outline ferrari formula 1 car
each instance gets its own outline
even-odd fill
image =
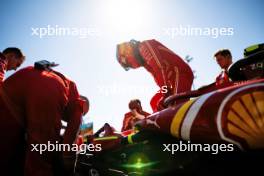
[[[256,172],[263,173],[262,164],[264,161],[264,44],[251,46],[245,49],[245,57],[233,64],[229,70],[229,76],[232,80],[232,82],[219,88],[204,88],[170,97],[165,100],[164,104],[167,108],[152,115],[136,124],[136,130],[121,134],[114,134],[110,136],[93,138],[86,143],[102,144],[102,151],[98,152],[88,152],[85,154],[79,154],[76,166],[76,174],[93,176],[104,175],[140,175],[144,176],[153,175],[187,175],[185,174],[221,175],[232,172],[240,173],[250,171],[252,174]],[[177,103],[177,101],[184,98],[190,98],[190,100],[182,103]]]

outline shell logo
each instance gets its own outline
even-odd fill
[[[243,149],[248,148],[253,149],[257,149],[264,148],[264,83],[255,84],[246,86],[235,90],[228,95],[223,101],[220,106],[217,116],[217,125],[219,133],[222,139],[229,142],[236,144],[239,148]]]

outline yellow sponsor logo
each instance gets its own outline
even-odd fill
[[[170,130],[172,135],[178,138],[180,137],[180,126],[182,122],[184,119],[186,113],[189,108],[193,103],[195,99],[191,100],[187,102],[183,105],[180,108],[175,115],[171,124]]]
[[[263,148],[264,146],[264,95],[264,91],[254,91],[256,92],[246,94],[242,96],[232,104],[230,109],[228,112],[227,116],[228,122],[227,126],[228,130],[230,133],[243,139],[246,141],[250,148]]]

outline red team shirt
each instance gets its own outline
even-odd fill
[[[0,54],[0,85],[2,81],[3,82],[5,72],[6,68],[7,62],[5,59],[4,55],[1,53]]]
[[[28,67],[18,71],[3,82],[1,87],[0,102],[0,117],[2,122],[6,122],[0,124],[0,136],[3,143],[0,147],[0,155],[6,163],[0,163],[1,170],[16,171],[9,167],[25,169],[25,175],[31,176],[36,175],[40,175],[47,176],[52,175],[53,169],[52,167],[55,156],[53,152],[40,155],[38,152],[31,152],[31,144],[47,144],[48,141],[55,144],[57,141],[62,143],[71,144],[74,142],[81,122],[82,110],[82,102],[79,98],[79,94],[74,83],[62,75],[61,76],[53,72],[37,70],[32,67]],[[63,138],[60,137],[61,121],[62,120],[68,121],[68,125]],[[26,130],[27,145],[26,150],[25,159],[23,159],[23,142]],[[10,101],[6,101],[8,96]],[[18,163],[21,159],[21,164]]]
[[[228,75],[226,71],[222,71],[216,78],[216,86],[218,86],[230,83],[230,80]]]

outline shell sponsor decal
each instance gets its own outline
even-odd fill
[[[246,143],[247,147],[253,149],[264,148],[264,83],[259,83],[257,84],[249,85],[235,90],[232,92],[225,98],[220,106],[217,116],[217,125],[218,131],[222,139],[229,142],[236,144],[239,148],[243,149],[246,147],[242,145]]]

